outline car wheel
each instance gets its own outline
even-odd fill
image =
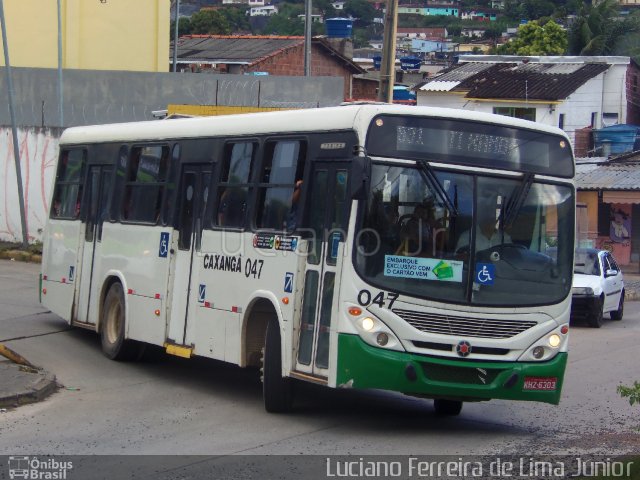
[[[593,328],[601,328],[603,321],[603,299],[601,298],[594,302],[593,310],[589,313],[589,325]]]
[[[624,289],[621,293],[621,294],[619,302],[618,309],[610,312],[610,316],[612,320],[622,320],[623,316],[624,308],[624,302],[625,294]]]

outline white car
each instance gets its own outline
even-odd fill
[[[592,328],[601,328],[604,314],[608,312],[612,320],[621,320],[623,316],[625,290],[622,271],[618,266],[610,252],[596,249],[576,249],[574,265],[574,275],[572,287],[572,298],[571,317],[584,317]]]

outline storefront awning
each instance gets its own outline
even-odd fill
[[[604,191],[603,194],[602,201],[605,203],[636,204],[640,204],[640,191]]]

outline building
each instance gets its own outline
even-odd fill
[[[114,1],[60,0],[62,24],[62,68],[69,69],[111,70],[158,72],[168,72],[166,57],[170,40],[170,0],[138,0],[134,2]],[[3,0],[6,23],[10,65],[17,67],[58,68],[58,29],[56,1],[29,0]],[[0,65],[5,65],[3,56]]]
[[[251,17],[260,16],[270,16],[274,15],[278,13],[278,7],[274,5],[266,5],[264,6],[259,6],[250,8],[249,14]]]
[[[397,10],[398,14],[410,14],[427,16],[431,16],[435,15],[440,16],[452,16],[459,17],[459,8],[456,6],[451,4],[443,5],[430,5],[426,6],[419,4],[407,4],[405,5],[399,5]]]
[[[442,40],[448,37],[447,29],[443,27],[398,27],[396,33],[396,38],[399,40],[407,38],[408,39],[420,38],[421,39],[429,39]]]
[[[620,265],[638,264],[640,257],[640,152],[636,151],[608,159],[590,158],[578,159],[576,170],[577,210],[578,241],[580,245],[605,249],[611,251]]]
[[[191,35],[180,37],[178,45],[178,65],[180,70],[238,74],[257,74],[287,76],[304,76],[304,36],[228,36],[206,35]],[[311,76],[335,76],[344,78],[344,99],[353,98],[354,85],[358,80],[353,77],[366,71],[352,60],[349,48],[352,44],[349,38],[329,39],[325,37],[314,37],[312,41],[311,62]]]
[[[416,86],[418,105],[446,107],[507,115],[530,120],[564,129],[575,144],[575,133],[585,127],[600,129],[606,124],[626,123],[627,109],[626,80],[630,57],[532,57],[472,55],[460,57],[459,63],[444,71],[439,75]]]

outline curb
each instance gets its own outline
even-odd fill
[[[42,401],[57,390],[58,386],[55,375],[45,371],[23,366],[8,361],[0,363],[0,374],[6,391],[0,393],[0,408],[9,408],[31,403]],[[10,390],[13,386],[14,390]]]

